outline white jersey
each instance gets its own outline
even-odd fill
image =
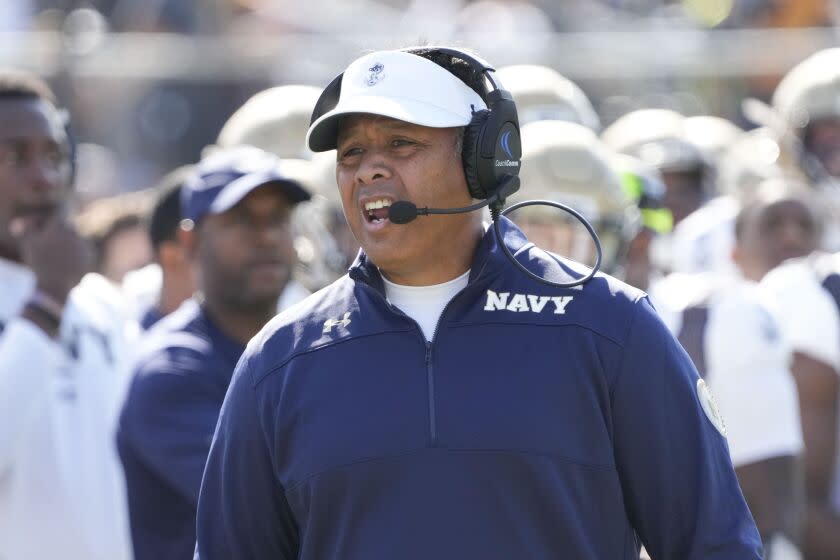
[[[127,560],[131,556],[124,482],[113,436],[129,373],[126,324],[120,319],[118,297],[112,285],[100,275],[87,275],[69,295],[57,341],[49,337],[30,321],[18,317],[34,286],[34,277],[28,269],[0,259],[0,322],[2,329],[0,336],[0,560]]]
[[[735,221],[740,210],[740,205],[733,197],[720,196],[711,200],[680,222],[673,231],[672,254],[672,268],[673,272],[694,273],[712,272],[726,274],[737,274],[736,268],[731,259],[732,250],[735,243],[734,229]]]
[[[786,337],[790,340],[794,350],[833,367],[840,375],[840,253],[834,254],[817,253],[805,258],[787,262],[769,273],[761,282],[761,288],[778,303],[775,310]],[[840,459],[835,459],[835,472],[831,492],[832,504],[835,511],[840,512]]]
[[[736,467],[779,456],[798,455],[803,445],[796,387],[790,371],[791,351],[756,285],[736,277],[709,274],[701,275],[673,274],[652,289],[651,297],[669,327],[689,354],[714,395],[725,423],[731,458]]]
[[[158,304],[162,287],[162,271],[159,264],[153,263],[138,269],[130,271],[126,274],[122,282],[121,289],[127,310],[130,315],[138,320],[151,308]]]

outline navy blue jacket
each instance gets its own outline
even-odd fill
[[[195,547],[195,517],[201,478],[220,409],[237,361],[245,347],[221,332],[202,307],[193,300],[188,300],[175,312],[158,323],[147,333],[136,372],[121,414],[117,442],[126,477],[132,537],[136,560],[192,560]]]
[[[737,483],[724,438],[705,414],[697,395],[698,376],[686,354],[658,318],[643,293],[601,274],[580,290],[550,288],[527,278],[506,261],[491,230],[483,239],[472,262],[469,284],[446,306],[430,344],[417,324],[386,301],[378,270],[362,254],[348,275],[275,318],[251,343],[239,363],[223,407],[203,479],[198,510],[198,548],[201,560],[514,559],[637,560],[642,542],[653,559],[760,559],[760,540]],[[558,281],[580,276],[583,269],[531,246],[510,222],[504,221],[505,243],[530,270]]]

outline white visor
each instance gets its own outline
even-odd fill
[[[312,123],[307,134],[306,143],[313,152],[321,152],[336,149],[339,116],[355,113],[379,115],[414,124],[435,128],[467,126],[472,118],[472,112],[486,109],[486,104],[478,94],[457,77],[439,65],[423,57],[403,51],[380,51],[363,56],[349,65],[342,78],[339,101],[336,106]]]

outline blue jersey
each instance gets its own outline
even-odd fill
[[[250,344],[239,364],[223,407],[203,479],[197,519],[199,554],[202,560],[354,559],[638,559],[641,542],[654,559],[760,559],[760,540],[737,483],[718,419],[689,359],[640,292],[602,274],[580,289],[555,289],[530,280],[508,263],[490,230],[476,250],[468,284],[444,309],[430,344],[416,323],[386,301],[379,271],[361,254],[348,275],[275,318]],[[557,282],[581,276],[583,268],[537,250],[505,219],[505,242],[528,269]]]
[[[188,300],[175,312],[161,321],[145,336],[140,360],[120,420],[117,441],[126,476],[132,537],[136,560],[192,559],[195,545],[195,514],[202,473],[221,406],[237,361],[245,347],[221,332],[204,309],[193,300]]]

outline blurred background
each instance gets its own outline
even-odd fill
[[[839,44],[840,0],[523,0],[494,1],[438,0],[111,0],[5,0],[0,3],[0,64],[35,71],[48,79],[72,115],[74,130],[81,145],[78,188],[85,200],[150,187],[168,170],[197,160],[204,146],[212,144],[225,120],[251,95],[269,86],[296,83],[323,86],[345,65],[363,51],[421,43],[446,43],[473,48],[497,66],[526,63],[547,65],[578,84],[591,100],[605,128],[626,112],[643,107],[669,108],[686,115],[719,115],[746,129],[756,126],[741,113],[741,100],[748,96],[768,101],[779,79],[794,65],[816,51]]]

